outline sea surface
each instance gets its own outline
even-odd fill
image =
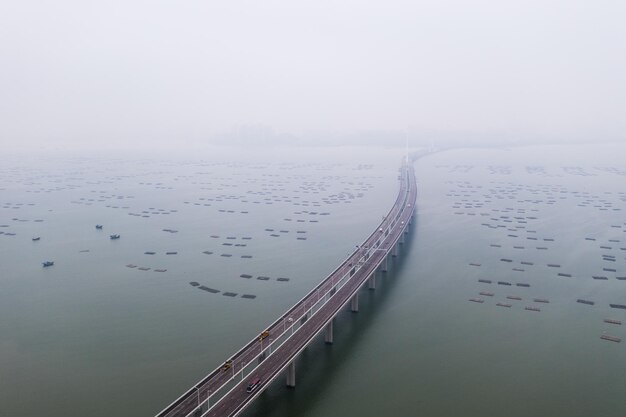
[[[260,332],[330,272],[363,240],[393,204],[398,188],[397,175],[402,153],[397,150],[357,148],[249,149],[210,148],[202,152],[170,154],[71,154],[64,152],[5,155],[0,170],[0,417],[106,416],[153,416]],[[42,267],[44,261],[54,261],[54,266]]]
[[[0,169],[0,271],[0,416],[152,416],[258,333],[327,274],[367,236],[391,206],[397,191],[397,171],[403,152],[389,149],[330,148],[326,149],[241,151],[221,149],[190,155],[11,155]],[[626,251],[626,147],[618,144],[450,150],[430,155],[415,162],[419,188],[416,220],[389,273],[378,275],[377,290],[362,290],[359,313],[344,312],[335,319],[335,344],[313,341],[296,363],[297,388],[290,390],[278,379],[245,414],[249,417],[400,416],[626,416],[626,309],[612,307],[626,304]],[[618,343],[600,338],[605,334],[623,340]],[[42,268],[44,260],[54,260],[54,266]]]

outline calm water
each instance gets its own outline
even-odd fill
[[[0,174],[0,330],[0,416],[148,416],[156,413],[262,330],[334,268],[364,238],[392,204],[397,190],[396,174],[401,155],[396,151],[334,148],[294,151],[256,149],[247,153],[218,148],[200,155],[98,156],[36,155],[7,157]],[[190,286],[190,281],[220,292],[212,293]],[[51,268],[41,267],[46,259],[56,262]],[[109,240],[109,234],[121,234],[120,240]]]
[[[410,240],[388,277],[379,278],[377,291],[363,291],[359,314],[341,314],[335,326],[335,345],[326,347],[321,341],[312,345],[297,365],[298,388],[286,391],[281,381],[265,394],[247,416],[379,416],[383,415],[422,416],[625,416],[626,328],[602,322],[606,318],[626,320],[626,310],[609,308],[609,303],[626,304],[626,282],[615,278],[626,275],[626,166],[620,156],[626,154],[624,147],[544,147],[509,150],[460,150],[434,155],[416,164],[421,190],[418,200],[419,216]],[[622,338],[622,344],[599,339],[604,332]],[[595,301],[593,306],[575,302],[579,298]],[[548,299],[548,304],[533,302],[534,297]],[[468,298],[483,298],[483,304],[470,302]],[[615,256],[615,262],[603,260],[602,255]],[[493,280],[492,284],[478,283],[478,279]],[[512,286],[498,285],[498,280],[510,282]],[[524,309],[528,306],[541,308],[539,312]],[[494,296],[480,296],[479,292],[492,292]],[[606,276],[607,280],[594,280],[593,276]],[[511,304],[510,309],[495,304]],[[561,264],[559,269],[546,264]]]
[[[244,155],[219,149],[201,157],[158,156],[130,158],[48,156],[9,160],[0,174],[0,233],[0,416],[151,416],[262,329],[337,265],[369,232],[394,201],[399,152],[381,150],[307,150],[296,155],[278,151]],[[602,321],[607,318],[626,321],[626,310],[611,308],[608,303],[626,304],[626,264],[626,165],[619,159],[626,149],[615,146],[448,151],[425,158],[416,165],[420,186],[418,222],[389,275],[379,277],[378,290],[362,292],[359,314],[343,313],[336,320],[335,345],[313,342],[297,363],[297,389],[287,391],[278,380],[246,414],[250,416],[511,415],[580,416],[625,414],[626,328]],[[192,281],[221,291],[213,294],[188,285]],[[621,344],[599,339],[604,332],[625,340]],[[43,269],[40,262],[54,259],[55,266]],[[120,241],[110,241],[109,233],[121,233]],[[577,299],[593,300],[593,305],[577,303]]]

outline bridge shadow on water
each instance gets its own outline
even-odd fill
[[[351,313],[349,301],[334,319],[334,344],[324,344],[324,331],[320,332],[296,360],[296,387],[292,389],[286,387],[284,371],[241,415],[245,417],[291,417],[305,415],[307,411],[331,389],[333,378],[342,372],[342,365],[346,359],[358,352],[359,346],[377,318],[377,310],[392,301],[396,289],[393,280],[397,279],[402,270],[415,239],[414,235],[417,231],[417,216],[409,227],[409,233],[405,242],[400,248],[398,257],[390,259],[388,273],[377,273],[375,290],[369,290],[366,283],[359,293],[359,313]],[[368,384],[355,374],[353,380],[353,384]],[[333,412],[329,410],[327,415],[332,416]],[[255,375],[247,375],[248,380]]]

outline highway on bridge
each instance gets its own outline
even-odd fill
[[[402,240],[414,213],[417,189],[413,166],[404,163],[399,171],[400,188],[394,205],[373,233],[336,269],[284,314],[267,328],[267,332],[257,336],[238,351],[222,366],[214,370],[162,411],[155,417],[220,416],[236,416],[276,378],[288,366],[294,367],[293,362],[299,353],[325,328],[345,305],[358,296],[358,291],[369,279],[373,279],[376,271]],[[250,378],[260,377],[260,383],[253,393],[248,393],[246,389]]]

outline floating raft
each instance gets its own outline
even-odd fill
[[[210,288],[203,285],[202,285],[198,287],[199,289],[212,293],[219,293],[220,291],[216,289]]]
[[[496,306],[504,307],[506,308],[510,308],[511,306],[511,304],[499,303],[497,303]]]
[[[493,282],[490,280],[484,279],[480,279],[477,281],[483,283],[487,283],[491,284]]]
[[[495,294],[491,292],[481,292],[478,294],[485,296],[492,296]]]
[[[619,325],[623,324],[622,323],[621,321],[612,319],[604,319],[604,322],[607,323]]]
[[[256,295],[250,294],[244,294],[240,297],[243,298],[248,299],[252,299],[256,298]]]
[[[479,303],[483,303],[484,301],[484,300],[477,298],[470,298],[469,301]]]
[[[530,287],[530,284],[526,283],[516,283],[516,286],[521,287]]]
[[[626,309],[626,305],[618,304],[610,304],[610,307],[613,308],[622,309]]]
[[[540,303],[549,303],[549,300],[547,299],[540,298],[536,298],[532,300],[535,302]]]
[[[525,307],[525,310],[531,311],[535,311],[537,312],[542,311],[538,308],[536,307],[532,307],[529,306]]]
[[[596,303],[593,301],[582,299],[577,299],[577,302],[580,303],[589,305],[593,305]]]
[[[512,286],[511,285],[511,283],[510,282],[502,281],[498,281],[498,285]]]
[[[154,269],[154,272],[165,272],[168,270],[166,269]]]
[[[289,278],[281,277],[280,277],[276,279],[277,281],[281,282],[285,282],[289,281]]]
[[[604,340],[606,340],[619,343],[621,342],[621,339],[617,337],[609,335],[602,335],[600,338]]]
[[[252,275],[246,274],[241,274],[240,276],[241,278],[245,278],[247,279],[252,278]]]
[[[471,263],[468,265],[473,266],[479,267],[482,265],[479,263]]]
[[[509,299],[514,300],[522,300],[522,298],[518,296],[508,296],[505,298]]]

